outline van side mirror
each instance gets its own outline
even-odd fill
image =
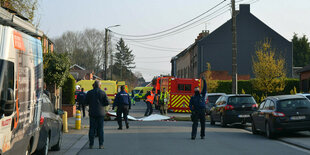
[[[61,109],[57,109],[55,113],[58,115],[63,115],[64,113],[65,112]]]
[[[6,98],[2,98],[1,101],[2,107],[2,111],[3,111],[5,116],[10,116],[14,111],[15,106],[14,101],[14,93],[13,89],[9,88],[8,87],[7,94]],[[0,93],[3,95],[4,95],[4,93]]]

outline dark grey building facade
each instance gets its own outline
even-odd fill
[[[237,53],[238,75],[250,75],[252,79],[254,76],[252,70],[252,56],[255,56],[255,50],[258,43],[263,41],[266,39],[270,39],[272,48],[276,49],[277,55],[279,55],[285,59],[285,65],[287,77],[292,77],[293,61],[293,54],[292,43],[283,37],[260,20],[252,14],[250,12],[250,4],[241,4],[236,20],[237,20]],[[204,37],[197,42],[197,75],[190,78],[196,78],[200,76],[200,74],[206,71],[206,64],[208,61],[211,65],[213,71],[228,71],[230,75],[232,71],[232,20],[228,20],[227,22],[222,25],[217,29],[208,35]],[[176,62],[181,58],[175,57],[171,60],[172,66],[172,75],[177,76],[178,67]]]

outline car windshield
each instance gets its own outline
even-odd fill
[[[231,96],[233,97],[229,97],[228,102],[230,105],[235,105],[250,104],[256,104],[256,103],[253,97],[251,96]]]
[[[287,110],[302,109],[310,109],[310,101],[306,99],[288,99],[290,100],[285,100],[279,101],[279,105],[278,103],[279,109],[283,110]]]
[[[305,96],[310,100],[310,95]]]
[[[134,95],[135,94],[138,94],[140,90],[133,90]]]
[[[207,97],[209,98],[208,99],[209,103],[215,103],[217,100],[221,95],[211,95]]]
[[[1,117],[4,112],[3,109],[5,104],[7,101],[9,97],[9,89],[14,90],[14,63],[8,61],[2,60],[0,60],[0,100],[1,98],[0,105],[0,115]]]

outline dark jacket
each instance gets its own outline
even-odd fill
[[[86,92],[85,94],[85,92],[80,92],[77,96],[77,101],[80,103],[78,104],[85,105]]]
[[[120,91],[116,96],[114,101],[113,108],[116,106],[120,106],[129,105],[129,109],[131,108],[131,104],[130,95],[124,91]]]
[[[205,80],[203,80],[203,89],[199,95],[196,95],[195,93],[195,95],[191,97],[189,105],[191,111],[197,111],[206,109],[205,98],[205,97],[207,90],[207,85]]]
[[[90,91],[88,91],[86,97],[85,101],[85,105],[89,105],[89,116],[93,117],[104,116],[105,112],[104,106],[108,106],[109,105],[109,101],[107,96],[106,93],[99,88],[95,88]]]

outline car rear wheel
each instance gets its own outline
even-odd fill
[[[211,114],[210,115],[210,123],[211,125],[215,125],[215,122]]]
[[[265,128],[266,133],[266,137],[270,139],[274,138],[274,134],[271,130],[271,128],[268,122],[267,121],[265,126],[266,130]]]
[[[224,119],[223,115],[221,115],[221,125],[222,127],[226,127],[227,125]]]
[[[258,134],[258,132],[256,128],[253,120],[252,121],[252,125],[251,126],[252,130],[252,134]]]
[[[49,136],[46,137],[46,138],[44,147],[37,152],[38,155],[47,155],[48,154],[49,144]]]
[[[54,151],[59,151],[61,149],[62,139],[62,131],[60,131],[59,136],[59,138],[57,144],[52,147],[51,149]]]

